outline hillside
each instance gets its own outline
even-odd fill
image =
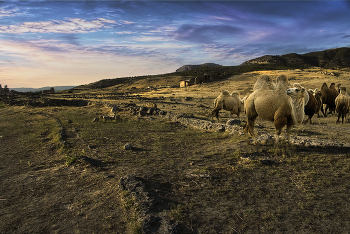
[[[107,79],[102,80],[85,85],[78,86],[73,90],[88,89],[95,89],[112,87],[117,85],[128,84],[132,85],[136,81],[153,78],[158,79],[171,79],[175,76],[180,77],[194,77],[205,74],[209,74],[217,78],[216,80],[223,80],[232,76],[254,71],[273,70],[302,69],[313,67],[330,68],[338,69],[350,67],[350,48],[344,48],[340,48],[302,54],[293,53],[282,55],[265,55],[245,62],[237,66],[224,66],[213,63],[207,63],[199,65],[184,65],[172,73],[148,76],[130,77]],[[177,83],[171,85],[179,85]]]
[[[221,66],[221,65],[213,63],[204,63],[206,64],[196,65],[185,65],[176,70],[176,72],[181,72],[195,69],[201,67],[212,67]]]
[[[277,55],[267,55],[250,60],[246,61],[240,65],[242,66],[257,64],[274,65],[278,65],[287,66],[293,68],[306,68],[310,67],[333,68],[341,68],[350,67],[350,48],[343,47],[345,48],[340,48],[308,53],[304,54],[300,54],[292,53],[279,56]]]
[[[50,90],[51,87],[47,86],[49,87],[33,88],[10,88],[10,90],[14,90],[20,92],[36,92],[46,90]],[[66,90],[74,88],[76,86],[53,86],[56,92],[57,91]]]

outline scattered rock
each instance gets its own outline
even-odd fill
[[[132,150],[132,147],[130,143],[126,143],[124,146],[124,149],[127,150]]]
[[[141,116],[146,116],[147,114],[147,112],[145,111],[139,111],[138,115]]]
[[[119,108],[117,106],[113,106],[111,109],[112,114],[113,113],[119,111]]]
[[[218,127],[216,130],[216,132],[225,132],[225,126],[221,125],[223,126]]]
[[[140,106],[139,111],[142,112],[147,112],[148,110],[148,108],[143,106]]]
[[[229,119],[226,123],[226,125],[240,125],[241,123],[242,122],[238,119]]]
[[[270,134],[262,134],[256,138],[256,143],[264,145],[274,144],[274,136],[273,136]]]
[[[165,210],[161,211],[155,209],[156,204],[164,202],[156,193],[145,186],[145,180],[132,174],[121,178],[119,182],[119,186],[120,188],[129,192],[133,198],[137,207],[137,211],[140,217],[142,233],[155,233],[170,234],[174,234],[178,233],[178,226],[177,222],[170,220]]]
[[[93,120],[93,122],[98,122],[99,121],[99,117],[95,117]]]
[[[147,111],[148,116],[149,115],[152,115],[155,111],[155,109],[153,108],[149,108]]]
[[[277,164],[277,161],[270,159],[264,159],[260,160],[261,164],[266,165],[272,165]]]

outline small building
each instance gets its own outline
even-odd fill
[[[195,78],[191,78],[191,79],[183,81],[180,82],[180,87],[186,87],[191,86],[195,84]]]

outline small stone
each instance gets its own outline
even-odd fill
[[[119,111],[119,108],[117,106],[114,106],[111,108],[111,112],[115,112]]]
[[[238,119],[229,119],[226,123],[226,125],[240,125],[241,123],[242,122]]]
[[[267,159],[262,159],[260,162],[264,165],[273,165],[277,163],[275,160]]]
[[[150,108],[147,110],[147,114],[152,115],[154,113],[155,109],[154,108]]]
[[[99,121],[99,117],[95,117],[93,120],[93,122],[98,122]]]
[[[159,115],[166,115],[168,113],[166,111],[162,111],[162,109],[159,113]]]
[[[131,144],[130,143],[126,143],[124,146],[124,149],[127,150],[131,150],[132,148]]]
[[[221,126],[217,128],[216,131],[217,132],[225,132],[225,127],[223,126]]]

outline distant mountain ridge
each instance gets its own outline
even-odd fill
[[[266,55],[253,59],[249,60],[239,65],[242,66],[256,64],[260,64],[279,65],[295,67],[311,67],[313,66],[325,68],[339,68],[350,67],[350,48],[346,47],[331,49],[322,51],[306,53],[304,54],[299,54],[293,53],[282,55]]]
[[[50,86],[52,87],[47,86],[49,87],[33,88],[10,88],[10,90],[14,90],[20,92],[35,92],[39,91],[48,90],[53,87],[56,90],[54,91],[58,91],[70,89],[75,87],[77,86]]]
[[[204,63],[206,64],[196,65],[185,65],[176,70],[176,72],[182,72],[195,69],[201,67],[207,66],[208,67],[221,66],[223,66],[218,64],[212,63]]]
[[[198,65],[185,65],[179,68],[175,72],[163,74],[147,76],[129,77],[124,77],[100,80],[86,85],[81,85],[74,88],[76,89],[93,89],[104,88],[113,86],[128,82],[132,83],[135,80],[153,77],[164,77],[164,79],[171,76],[196,76],[205,74],[209,74],[215,77],[221,77],[220,79],[231,76],[253,71],[274,70],[297,69],[302,69],[311,67],[332,68],[350,68],[350,48],[346,47],[331,49],[327,50],[302,54],[293,53],[282,55],[266,55],[244,62],[240,65],[236,66],[224,66],[213,63],[206,63]]]

